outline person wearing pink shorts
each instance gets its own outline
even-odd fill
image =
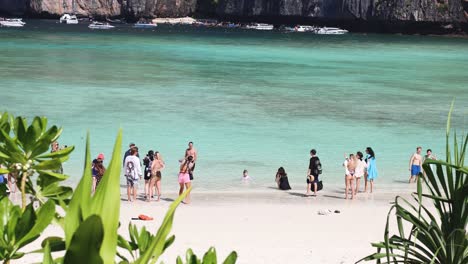
[[[184,190],[184,189],[188,189],[191,187],[190,172],[193,167],[193,158],[192,156],[188,156],[187,158],[182,161],[180,168],[178,179],[179,185],[180,187],[179,192],[179,196],[183,194]],[[190,194],[187,194],[186,198],[184,202],[184,203],[189,204],[190,202]]]

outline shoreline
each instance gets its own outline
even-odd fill
[[[215,20],[219,23],[226,23],[230,22],[243,24],[258,23],[266,23],[273,24],[276,28],[283,26],[308,25],[322,27],[337,27],[345,29],[354,34],[375,34],[396,35],[419,36],[440,36],[449,37],[468,38],[468,22],[455,22],[407,21],[375,21],[367,22],[359,20],[343,19],[296,17],[291,18],[287,17],[272,18],[266,17],[247,17],[225,16],[208,17],[203,16],[195,18],[189,17],[151,17],[151,21],[157,21],[158,24],[164,24],[170,26],[181,26],[197,27],[189,22],[197,21],[197,19],[206,20]],[[29,20],[58,20],[61,15],[6,15],[0,13],[0,17],[11,18],[21,18]],[[126,18],[122,16],[112,17],[121,20],[127,19],[124,24],[132,24],[138,21],[133,18]],[[105,21],[108,17],[103,17],[95,16],[97,21],[101,20]],[[201,26],[204,28],[223,28],[221,27],[210,27]]]

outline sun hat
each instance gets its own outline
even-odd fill
[[[97,156],[97,160],[98,159],[104,160],[104,155],[105,154],[101,153]]]

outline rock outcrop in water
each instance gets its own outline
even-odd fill
[[[341,21],[337,24],[354,23],[359,22],[358,27],[381,23],[384,23],[386,27],[391,27],[396,24],[417,22],[432,23],[463,23],[466,30],[468,19],[468,0],[0,0],[0,12],[15,15],[27,15],[37,17],[58,16],[64,13],[76,13],[87,16],[114,17],[118,16],[136,19],[140,17],[179,17],[195,14],[207,15],[244,20],[254,20],[259,17],[268,22],[289,23],[301,22],[305,19],[316,19],[326,21]]]

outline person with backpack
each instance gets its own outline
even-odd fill
[[[149,201],[151,197],[151,194],[150,194],[152,187],[150,184],[151,178],[151,169],[154,158],[154,151],[152,150],[151,149],[143,160],[143,163],[145,167],[144,170],[145,190],[145,198]]]
[[[314,189],[314,196],[316,196],[318,188],[319,178],[319,174],[323,173],[322,172],[322,166],[320,162],[320,160],[316,154],[317,153],[315,149],[312,149],[310,152],[311,157],[310,159],[309,166],[307,174],[307,189],[306,196],[309,196],[313,183]]]
[[[138,155],[138,148],[136,147],[132,147],[130,151],[130,155],[125,158],[124,167],[125,175],[127,182],[127,189],[128,201],[132,202],[136,200],[137,194],[137,186],[139,178],[143,175],[142,174],[140,163],[140,160],[137,155]],[[130,198],[133,197],[133,200]]]

